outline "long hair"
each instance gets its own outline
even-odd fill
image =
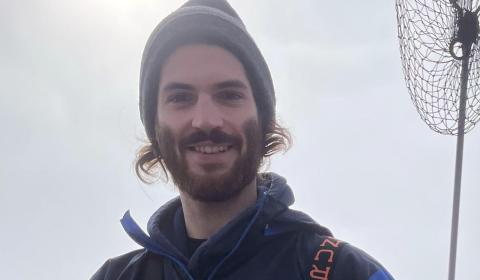
[[[163,179],[165,182],[169,180],[167,169],[164,161],[158,151],[158,144],[155,142],[161,140],[156,138],[156,141],[149,141],[138,150],[135,161],[135,172],[139,179],[145,183],[150,184],[154,183],[159,179]],[[263,156],[262,163],[272,155],[281,151],[286,152],[290,147],[292,143],[292,139],[288,130],[280,125],[274,120],[273,123],[264,130],[263,141]]]

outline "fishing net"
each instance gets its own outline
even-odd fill
[[[478,43],[478,13],[480,9],[480,0],[461,1],[447,0],[396,0],[396,6],[398,25],[398,32],[404,75],[409,93],[414,104],[421,117],[432,130],[442,134],[458,135],[462,62],[463,56],[468,55],[469,59],[468,65],[469,69],[467,91],[465,125],[465,133],[470,132],[480,118],[480,47]],[[476,36],[465,38],[473,32],[466,32],[466,29],[471,29],[476,27],[477,31]],[[471,49],[466,50],[463,44],[464,40],[471,40]]]

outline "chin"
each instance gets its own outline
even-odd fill
[[[226,167],[222,166],[222,167],[210,165],[211,166],[205,166],[197,168],[192,170],[190,167],[188,171],[187,170],[187,174],[193,178],[196,178],[201,180],[203,178],[220,177],[233,173],[233,169],[232,171],[233,166]]]
[[[230,200],[240,194],[248,184],[239,178],[238,173],[230,169],[230,170],[211,172],[204,174],[191,174],[189,171],[187,182],[182,182],[183,184],[178,185],[179,189],[190,196],[194,200],[205,202],[221,202]]]

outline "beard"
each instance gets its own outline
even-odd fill
[[[172,177],[174,184],[178,187],[180,191],[187,193],[192,199],[204,202],[220,202],[229,200],[239,194],[256,177],[263,155],[263,144],[261,132],[258,122],[254,119],[249,119],[242,126],[242,131],[245,136],[245,142],[240,135],[235,134],[229,135],[219,129],[214,129],[208,134],[202,131],[197,131],[180,139],[176,140],[170,128],[166,126],[158,126],[156,131],[161,158]],[[231,150],[236,148],[238,155],[230,169],[221,175],[196,175],[191,172],[187,163],[185,153],[190,145],[194,144],[203,141],[211,141],[214,143],[232,143]],[[204,167],[205,171],[213,171],[219,167],[213,163]]]

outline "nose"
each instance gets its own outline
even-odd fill
[[[212,98],[208,96],[203,96],[198,100],[196,105],[194,111],[192,122],[192,127],[199,129],[207,133],[209,133],[213,130],[217,128],[221,128],[223,125],[223,117],[217,106]]]

